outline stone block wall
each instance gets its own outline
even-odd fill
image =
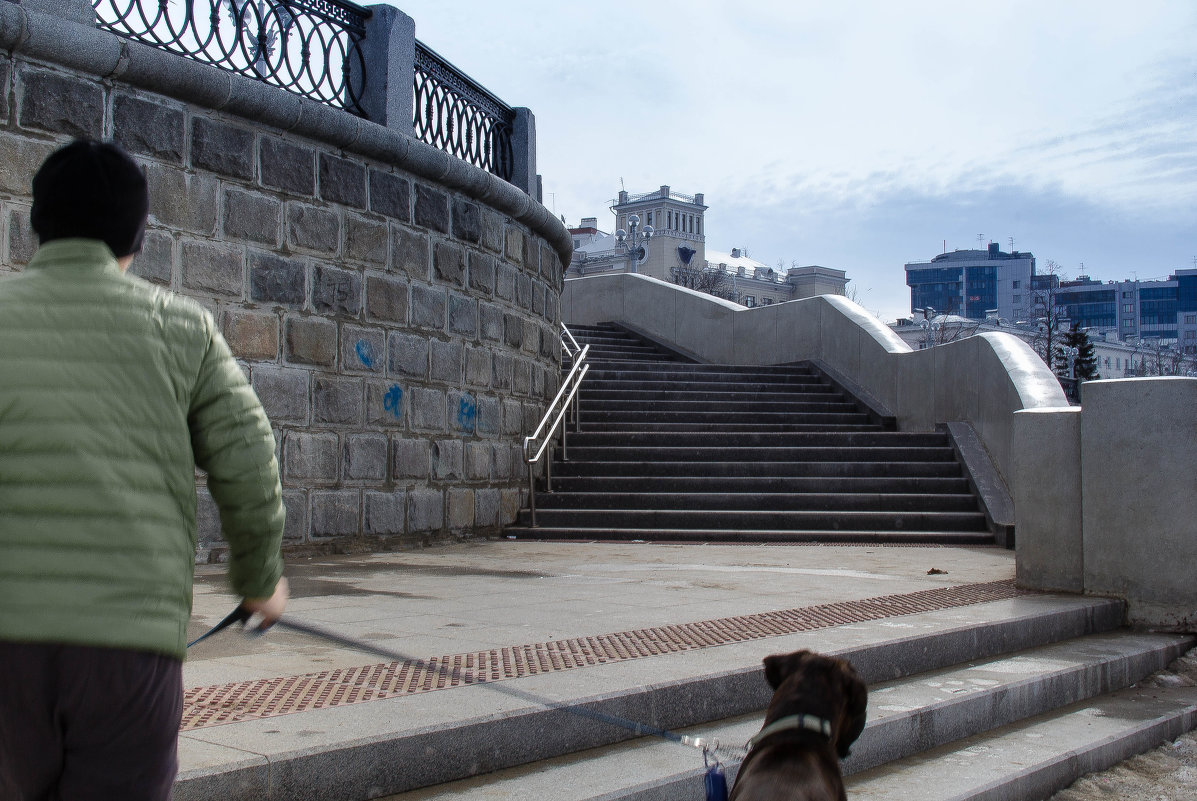
[[[145,243],[130,272],[198,300],[210,309],[268,412],[276,433],[287,509],[287,544],[383,547],[494,533],[516,516],[527,477],[520,447],[559,385],[561,252],[568,239],[511,200],[463,163],[449,165],[466,176],[465,187],[436,180],[435,159],[420,142],[395,141],[387,148],[373,145],[368,155],[322,139],[317,131],[290,132],[196,102],[104,78],[83,68],[0,50],[0,277],[27,264],[37,245],[29,225],[30,179],[48,153],[77,136],[112,139],[130,151],[147,172],[152,205]],[[220,552],[219,527],[214,503],[200,487],[200,548]]]

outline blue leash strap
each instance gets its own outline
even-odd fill
[[[704,775],[704,787],[706,801],[728,801],[728,791],[725,773],[721,764],[712,752],[704,747],[703,752],[704,764],[706,768]]]

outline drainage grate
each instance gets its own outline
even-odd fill
[[[563,640],[515,646],[429,659],[427,667],[397,662],[331,670],[317,673],[195,688],[186,691],[181,729],[186,730],[431,691],[478,682],[489,682],[753,640],[842,625],[1006,599],[1024,594],[1010,580],[942,588],[896,595]],[[444,675],[437,668],[459,671],[458,675]]]

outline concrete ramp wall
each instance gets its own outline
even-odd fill
[[[615,274],[566,280],[562,298],[562,318],[568,325],[617,321],[707,363],[774,364],[817,359],[880,403],[906,430],[929,429],[942,422],[967,421],[973,425],[1003,478],[1011,483],[1013,411],[1031,408],[1067,408],[1068,404],[1056,378],[1024,341],[1008,334],[990,333],[915,352],[875,317],[842,296],[824,296],[748,309],[727,301],[638,274]]]

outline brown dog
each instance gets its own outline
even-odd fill
[[[775,691],[766,713],[764,727],[750,743],[750,750],[740,767],[729,801],[845,801],[846,797],[838,759],[847,756],[851,745],[863,730],[866,718],[867,688],[848,661],[803,650],[789,654],[769,656],[763,660],[766,679]]]

